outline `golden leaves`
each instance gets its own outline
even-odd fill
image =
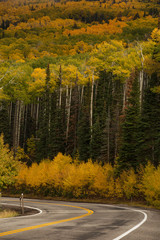
[[[122,33],[123,29],[123,28],[127,26],[127,23],[120,21],[119,22],[116,18],[112,20],[109,20],[109,23],[97,24],[91,26],[87,26],[86,28],[83,27],[79,29],[69,30],[67,29],[62,33],[66,36],[70,35],[72,36],[84,34],[99,35],[109,34],[113,34]]]

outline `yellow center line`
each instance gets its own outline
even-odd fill
[[[93,211],[89,209],[81,207],[69,205],[63,204],[48,203],[40,202],[36,202],[26,201],[24,202],[35,203],[46,204],[62,206],[77,208],[83,210],[87,211],[87,213],[76,217],[65,219],[60,220],[51,222],[38,225],[27,227],[19,229],[9,231],[0,233],[0,237],[3,236],[4,236],[16,233],[27,231],[34,229],[36,229],[44,227],[53,225],[57,224],[71,221],[86,217],[94,213],[93,212]]]

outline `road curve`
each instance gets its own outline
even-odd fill
[[[118,206],[103,204],[77,203],[63,202],[40,200],[33,200],[25,199],[25,205],[43,210],[39,214],[14,218],[0,219],[0,240],[32,240],[59,240],[63,239],[68,240],[94,240],[92,239],[100,240],[118,240],[122,239],[127,240],[160,240],[160,210],[141,210],[137,208],[129,208]],[[19,199],[13,198],[2,198],[2,203],[13,204],[19,205]]]

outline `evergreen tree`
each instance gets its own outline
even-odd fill
[[[43,160],[41,159],[49,157],[50,149],[50,109],[51,105],[50,90],[50,73],[49,64],[46,71],[46,79],[45,90],[40,100],[40,113],[39,124],[39,128],[37,136],[38,136],[37,149],[38,161]]]
[[[64,153],[65,153],[65,126],[66,128],[64,113],[64,108],[60,108],[57,106],[58,96],[58,90],[56,89],[52,95],[51,104],[51,122],[50,141],[50,154],[51,158],[55,157],[59,152]]]
[[[79,159],[83,161],[87,161],[90,157],[90,140],[91,134],[90,129],[89,114],[87,110],[86,112],[84,108],[81,113],[80,118],[78,125],[78,133],[77,131],[78,139],[78,145]]]
[[[152,89],[155,87],[160,85],[160,79],[157,75],[157,73],[154,73],[149,80],[148,87],[145,92],[144,97],[144,102],[142,112],[143,129],[144,135],[143,152],[143,156],[144,160],[148,160],[153,162],[152,163],[156,166],[160,163],[160,150],[159,146],[160,140],[160,95],[156,93],[154,93]]]
[[[76,82],[75,85],[73,89],[72,90],[72,96],[70,112],[69,130],[68,135],[66,146],[66,153],[72,155],[74,155],[77,151],[77,131],[79,115],[79,101],[78,86]]]
[[[86,87],[84,89],[84,94],[83,101],[81,107],[78,121],[77,138],[77,143],[79,155],[79,159],[83,161],[87,161],[90,157],[90,141],[91,137],[90,120],[90,114],[89,116],[90,110],[90,103],[91,87],[89,83],[88,83]]]
[[[4,136],[4,142],[10,144],[11,144],[11,129],[9,121],[8,109],[7,102],[3,101],[0,104],[0,136],[3,132]]]
[[[118,170],[120,171],[124,169],[134,168],[135,169],[139,166],[140,162],[139,157],[139,151],[141,144],[142,139],[141,132],[141,122],[140,113],[139,92],[139,83],[138,79],[137,74],[132,75],[133,82],[132,87],[129,98],[128,99],[128,104],[127,108],[125,112],[125,119],[122,125],[122,140],[119,157],[118,162]]]
[[[90,154],[92,159],[95,161],[96,160],[101,160],[99,159],[101,151],[102,139],[102,132],[100,126],[99,118],[98,117],[94,125],[93,126],[92,131],[92,135],[91,139],[90,148],[91,154]]]
[[[98,158],[101,162],[105,163],[110,161],[110,138],[111,132],[110,134],[111,115],[112,95],[112,74],[105,71],[101,71],[99,75],[99,79],[98,81],[95,99],[94,113],[94,117],[93,134],[91,144],[91,155],[93,159]],[[97,141],[97,147],[95,146]],[[97,151],[93,150],[97,148]]]

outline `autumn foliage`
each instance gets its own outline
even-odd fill
[[[16,187],[17,189],[27,193],[32,193],[43,196],[45,195],[54,197],[57,196],[79,198],[98,198],[134,200],[141,199],[139,200],[145,199],[148,203],[156,206],[160,206],[159,196],[160,198],[160,184],[157,182],[160,177],[160,166],[156,169],[149,163],[144,169],[142,166],[138,173],[135,173],[133,169],[127,171],[123,171],[118,177],[116,174],[116,165],[114,168],[109,164],[101,165],[96,162],[94,162],[90,159],[86,162],[80,162],[76,159],[75,161],[69,156],[60,153],[51,161],[47,159],[42,161],[40,164],[34,163],[29,167],[23,165],[16,178]]]

